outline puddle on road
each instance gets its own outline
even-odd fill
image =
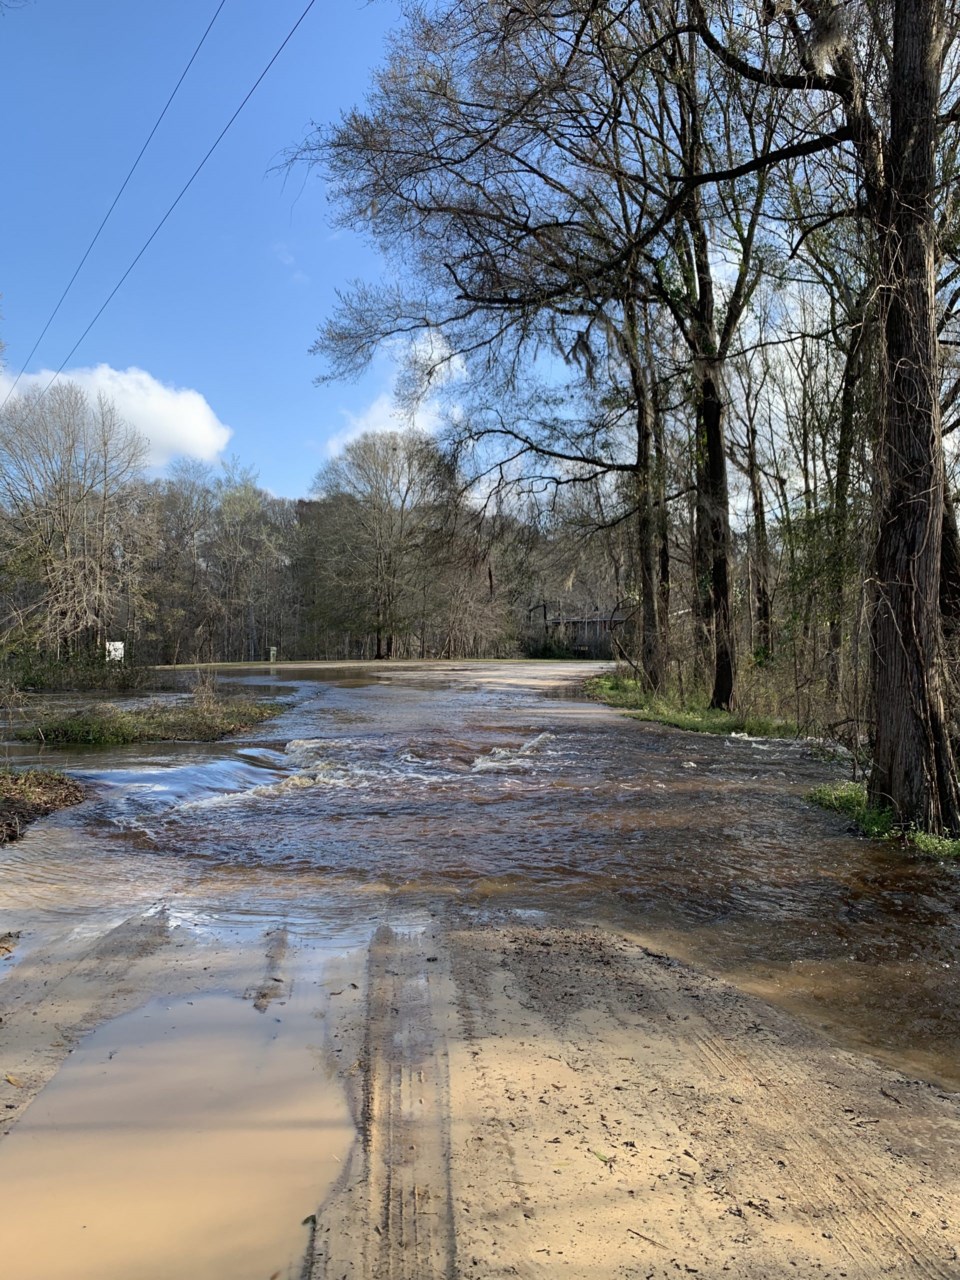
[[[0,1147],[0,1225],[4,1273],[19,1280],[264,1280],[299,1280],[310,1229],[303,1225],[338,1177],[355,1133],[346,1105],[325,1064],[322,1021],[315,1016],[324,994],[316,987],[274,1001],[219,994],[153,1002],[105,1025],[87,1037]]]

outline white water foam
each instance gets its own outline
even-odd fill
[[[471,773],[497,773],[515,771],[529,771],[533,769],[536,762],[534,758],[541,750],[545,743],[552,740],[555,735],[546,731],[538,734],[517,748],[494,747],[488,754],[475,758],[471,769]]]

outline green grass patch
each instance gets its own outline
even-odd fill
[[[911,831],[906,834],[907,841],[919,852],[925,856],[937,858],[960,858],[960,840],[936,835],[919,831]]]
[[[669,697],[655,696],[645,692],[637,680],[617,673],[607,673],[588,679],[584,685],[585,695],[629,712],[637,719],[659,723],[694,732],[724,735],[743,733],[753,737],[794,737],[798,731],[792,722],[774,717],[739,711],[729,712],[703,706],[682,706]]]
[[[151,703],[137,709],[122,709],[111,706],[46,717],[20,731],[19,738],[53,745],[117,745],[169,741],[215,741],[231,733],[249,728],[276,715],[283,709],[282,704],[237,698],[173,704]]]
[[[819,785],[808,793],[808,799],[822,808],[842,814],[854,822],[863,834],[872,838],[884,839],[894,834],[894,817],[890,810],[873,808],[868,804],[867,790],[864,784],[850,781]]]
[[[30,822],[63,807],[80,802],[85,796],[80,782],[59,772],[34,769],[18,771],[3,768],[0,772],[0,845],[19,837]]]
[[[847,781],[819,786],[809,792],[807,798],[821,807],[842,814],[852,820],[864,835],[875,839],[896,840],[909,846],[926,857],[960,857],[960,841],[898,826],[892,810],[870,806],[866,786],[861,783]]]

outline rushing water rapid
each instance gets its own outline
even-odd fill
[[[952,866],[906,859],[899,848],[858,839],[803,798],[813,784],[843,775],[802,743],[699,736],[643,724],[572,696],[576,681],[592,669],[571,664],[493,663],[345,671],[286,667],[242,676],[251,690],[289,698],[283,715],[242,740],[208,746],[92,749],[44,756],[80,776],[91,790],[88,801],[33,827],[21,841],[0,850],[0,926],[16,928],[28,919],[87,922],[157,901],[192,927],[263,927],[278,919],[291,929],[345,938],[403,910],[424,912],[442,894],[482,909],[506,907],[609,921],[789,1007],[840,1039],[886,1057],[904,1068],[960,1086],[956,1054],[960,1024],[960,872]]]

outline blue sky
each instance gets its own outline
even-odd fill
[[[392,371],[386,359],[358,384],[314,387],[321,363],[307,352],[319,322],[333,306],[334,290],[356,276],[376,277],[381,269],[372,249],[348,232],[335,232],[319,175],[296,171],[285,176],[271,171],[314,121],[325,124],[362,98],[399,12],[393,0],[319,0],[132,274],[67,366],[90,389],[110,390],[124,416],[151,438],[156,463],[181,453],[213,460],[233,455],[258,471],[261,484],[278,495],[301,496],[337,442],[365,427],[390,426]],[[19,370],[215,10],[219,0],[26,0],[0,17],[0,96],[4,193],[0,206],[0,338],[5,342],[5,386]],[[57,368],[295,22],[308,0],[228,0],[99,242],[27,370],[34,375]]]

